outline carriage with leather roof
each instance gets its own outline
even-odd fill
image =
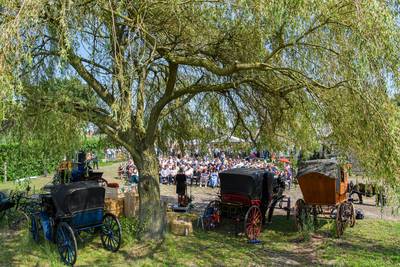
[[[72,265],[76,262],[77,256],[77,239],[89,234],[100,234],[102,244],[108,250],[115,252],[119,249],[122,239],[121,227],[117,217],[112,214],[104,212],[104,208],[105,188],[94,181],[82,181],[72,183],[55,185],[50,188],[50,192],[39,195],[39,210],[32,214],[30,220],[30,231],[34,241],[38,242],[43,237],[47,240],[54,242],[57,246],[62,261],[68,265]]]
[[[355,210],[353,204],[348,201],[348,170],[349,164],[340,164],[338,161],[330,159],[321,159],[317,160],[311,160],[300,163],[297,175],[297,179],[304,199],[297,199],[295,206],[295,215],[296,225],[299,230],[303,229],[310,223],[316,223],[318,217],[331,218],[336,220],[336,233],[339,238],[342,234],[347,226],[353,227],[355,224]],[[310,219],[313,218],[313,222]]]
[[[280,179],[274,177],[274,173],[259,169],[247,168],[237,168],[224,171],[219,173],[220,185],[220,194],[218,200],[211,201],[205,209],[202,217],[203,227],[206,229],[211,229],[217,227],[224,219],[231,219],[239,226],[242,222],[244,231],[249,240],[256,240],[261,232],[263,221],[268,209],[268,217],[267,221],[271,222],[274,209],[277,203],[284,200],[283,192],[285,188],[285,183]],[[288,219],[290,214],[290,198],[286,200],[287,204],[286,210]],[[238,233],[240,228],[236,227]]]

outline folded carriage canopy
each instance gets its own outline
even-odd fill
[[[74,183],[57,185],[52,188],[51,193],[52,198],[55,206],[57,210],[57,216],[61,216],[72,215],[75,213],[84,211],[89,210],[104,208],[105,188],[101,186],[96,182],[90,181],[83,181]]]
[[[252,199],[268,199],[272,196],[273,184],[274,177],[273,173],[267,172],[263,170],[250,168],[237,168],[228,170],[219,173],[221,192],[222,195],[227,194],[238,194],[246,196]]]

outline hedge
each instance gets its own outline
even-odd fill
[[[64,157],[64,154],[60,152],[58,155],[47,155],[38,147],[34,143],[22,146],[17,143],[0,143],[0,181],[4,181],[4,163],[7,162],[7,180],[9,181],[32,176],[43,175],[45,171],[52,172]],[[82,149],[85,151],[94,151],[99,159],[103,158],[104,154],[104,149],[107,144],[105,141],[100,138],[92,138],[82,140]]]
[[[0,144],[0,180],[4,182],[4,166],[7,161],[7,180],[14,180],[30,176],[41,175],[43,174],[45,170],[49,170],[53,169],[62,158],[62,156],[50,158],[45,156],[41,151],[36,149],[33,145],[26,146],[25,144],[22,150],[20,144],[14,143],[9,144]]]

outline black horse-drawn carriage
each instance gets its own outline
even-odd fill
[[[224,171],[219,174],[220,182],[220,193],[219,200],[211,201],[205,209],[202,219],[204,229],[211,229],[215,227],[224,219],[233,219],[237,226],[241,223],[243,223],[245,234],[249,240],[256,240],[261,232],[262,225],[265,220],[271,222],[273,212],[277,203],[283,201],[288,202],[285,208],[289,219],[290,211],[290,199],[284,200],[285,196],[283,194],[285,183],[280,178],[275,178],[273,173],[258,169],[244,168],[238,168]],[[268,219],[264,218],[268,209]]]
[[[55,185],[50,188],[50,192],[40,195],[38,205],[40,209],[31,214],[30,223],[30,231],[34,240],[38,242],[43,234],[44,238],[48,240],[56,243],[60,255],[63,262],[69,265],[73,265],[77,258],[77,246],[76,237],[88,233],[92,234],[99,233],[103,245],[106,249],[114,252],[119,249],[121,242],[121,226],[116,216],[108,213],[104,213],[104,207],[105,189],[95,181],[83,181],[74,183]]]

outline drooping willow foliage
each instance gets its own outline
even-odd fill
[[[24,108],[30,105],[42,109],[54,106],[60,113],[72,115],[81,121],[91,121],[115,141],[128,149],[144,176],[152,177],[157,174],[153,151],[156,143],[165,144],[170,139],[185,140],[204,138],[223,133],[231,133],[249,138],[255,145],[264,144],[275,146],[287,144],[310,148],[323,139],[332,141],[345,153],[355,155],[372,177],[394,184],[399,181],[400,158],[398,132],[399,128],[398,109],[389,98],[399,86],[399,4],[393,0],[379,0],[363,1],[345,0],[305,1],[301,0],[259,1],[247,0],[185,1],[181,0],[129,1],[100,0],[96,1],[46,0],[30,0],[20,1],[2,0],[0,6],[0,81],[2,85],[2,114],[16,102]],[[159,200],[157,179],[142,178],[141,192],[154,193],[152,199]],[[52,84],[53,91],[39,89],[44,82]]]

